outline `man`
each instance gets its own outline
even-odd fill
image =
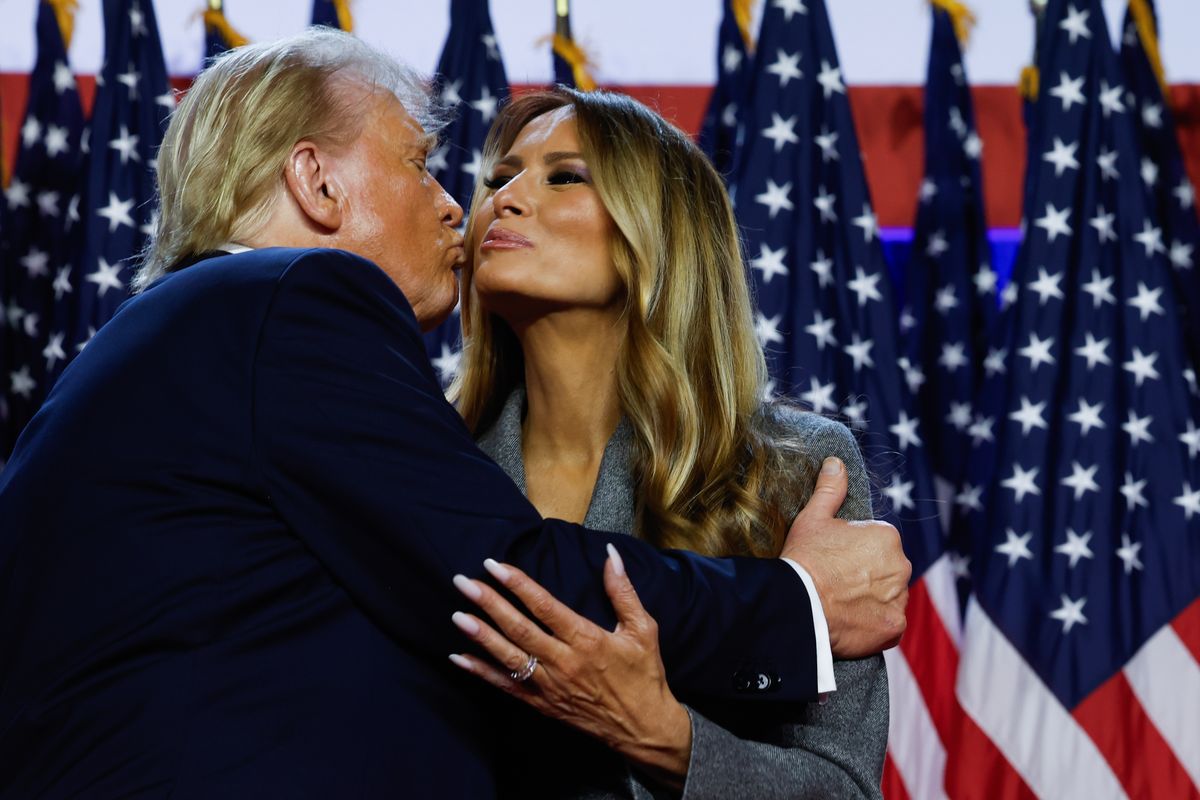
[[[437,115],[416,76],[346,34],[315,30],[285,41],[237,49],[200,75],[172,120],[158,159],[161,210],[156,238],[138,281],[145,291],[125,305],[67,371],[19,442],[0,489],[0,797],[243,797],[489,797],[494,791],[492,700],[446,661],[463,643],[448,617],[463,604],[450,579],[456,572],[480,577],[486,557],[514,564],[593,621],[613,621],[601,582],[606,543],[615,544],[648,612],[657,619],[673,683],[694,695],[733,700],[761,690],[773,701],[815,697],[824,618],[834,653],[853,656],[892,644],[902,632],[907,566],[890,525],[851,526],[828,519],[840,501],[835,483],[818,488],[836,501],[816,517],[799,517],[784,552],[809,572],[777,560],[712,560],[658,552],[637,541],[540,518],[500,470],[477,450],[425,361],[418,326],[435,326],[454,305],[462,212],[424,169]]]

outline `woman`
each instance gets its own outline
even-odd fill
[[[790,521],[807,499],[824,456],[840,456],[851,482],[842,515],[866,520],[872,514],[865,471],[851,433],[841,424],[762,400],[766,383],[765,359],[755,336],[735,221],[721,179],[686,135],[624,95],[558,90],[519,97],[501,112],[485,144],[484,165],[470,211],[469,262],[463,271],[464,363],[451,393],[483,448],[509,473],[542,514],[639,536],[661,547],[687,549],[707,555],[777,556]],[[881,657],[835,665],[838,690],[825,705],[741,714],[720,713],[720,721],[678,702],[666,688],[653,636],[647,652],[625,678],[601,694],[595,710],[548,707],[546,697],[524,700],[608,743],[625,758],[577,757],[571,764],[576,783],[557,787],[562,796],[646,796],[665,787],[682,788],[684,797],[878,796],[888,726],[886,676]],[[665,734],[685,750],[646,755],[618,744]],[[456,614],[461,627],[499,655],[480,630],[495,633],[479,618]],[[497,674],[478,659],[456,656],[455,663],[482,676]],[[468,581],[464,593],[478,596],[480,586]]]

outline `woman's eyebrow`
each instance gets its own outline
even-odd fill
[[[551,164],[566,160],[582,160],[582,154],[578,152],[560,151],[556,151],[548,153],[544,156],[543,160],[545,164]]]

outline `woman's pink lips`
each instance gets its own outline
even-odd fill
[[[533,247],[533,242],[521,235],[503,228],[495,227],[488,230],[480,246],[481,249],[515,249]]]

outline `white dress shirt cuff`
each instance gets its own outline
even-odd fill
[[[816,647],[817,669],[817,690],[821,695],[836,691],[836,684],[833,668],[833,659],[827,622],[821,602],[809,573],[799,563],[787,558],[782,558],[797,572],[809,595],[812,612]]]

